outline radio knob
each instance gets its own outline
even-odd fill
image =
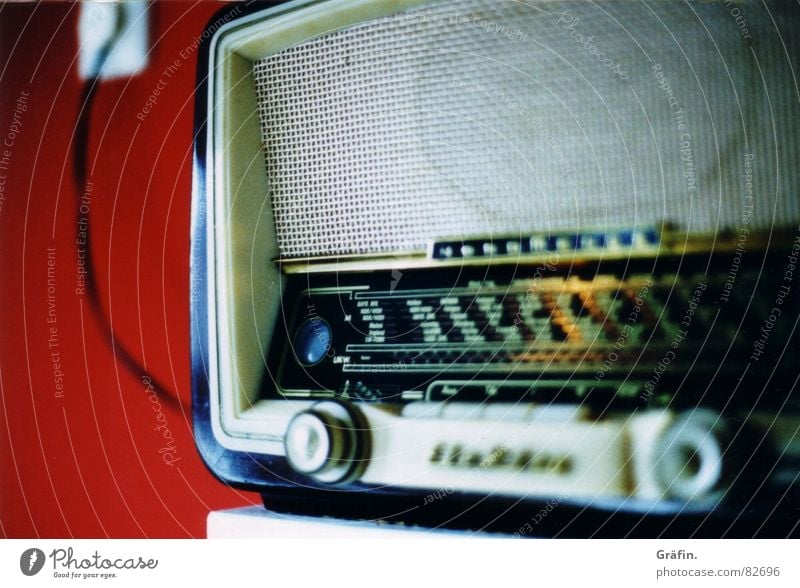
[[[665,433],[660,440],[661,454],[655,461],[655,472],[660,476],[663,487],[668,494],[674,498],[695,502],[715,501],[724,497],[728,489],[725,473],[725,463],[727,440],[727,433],[721,416],[709,410],[696,409],[679,417]]]
[[[360,414],[352,407],[336,401],[324,401],[315,404],[310,408],[295,415],[289,423],[284,438],[285,454],[290,465],[297,472],[311,477],[318,481],[326,483],[336,483],[349,482],[358,478],[364,469],[368,455],[367,430]]]

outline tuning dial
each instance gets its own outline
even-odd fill
[[[289,423],[284,439],[286,457],[293,469],[297,472],[311,477],[321,482],[336,483],[353,481],[360,475],[368,457],[367,429],[361,415],[352,407],[336,401],[322,401],[295,415]]]

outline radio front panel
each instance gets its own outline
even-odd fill
[[[735,401],[738,408],[773,405],[778,408],[786,399],[783,386],[753,396],[740,382],[744,365],[754,363],[747,381],[766,377],[758,363],[752,360],[758,335],[779,292],[776,285],[759,277],[777,270],[773,267],[741,269],[736,286],[749,294],[745,297],[726,298],[726,275],[706,269],[707,259],[660,260],[657,270],[651,261],[567,269],[552,265],[541,267],[428,270],[297,276],[287,284],[283,306],[288,328],[276,330],[273,338],[275,381],[268,381],[266,396],[293,398],[337,398],[361,402],[440,402],[578,404],[594,407],[683,407],[703,404],[725,407]],[[798,300],[787,297],[782,309],[785,319],[771,334],[777,346],[789,346],[792,327],[798,315]],[[671,269],[682,264],[680,275]]]

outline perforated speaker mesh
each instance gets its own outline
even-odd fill
[[[254,63],[254,70],[270,188],[280,250],[284,257],[419,250],[432,238],[672,222],[696,232],[795,223],[800,216],[798,197],[798,62],[798,14],[791,4],[680,2],[504,2],[467,0],[442,3],[346,28],[303,43]]]

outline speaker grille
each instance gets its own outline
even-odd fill
[[[793,77],[798,51],[798,12],[788,4],[681,2],[490,2],[469,0],[441,3],[329,33],[255,62],[254,71],[274,216],[282,257],[421,250],[431,238],[524,233],[534,230],[599,228],[673,222],[692,231],[766,227],[798,221],[798,91]]]

